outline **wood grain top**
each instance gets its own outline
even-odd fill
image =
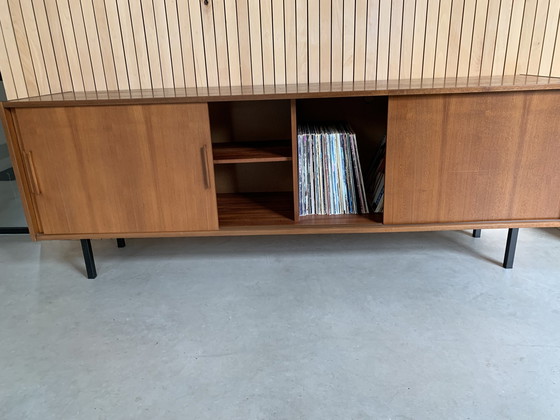
[[[420,79],[403,81],[396,80],[369,82],[290,84],[278,86],[270,85],[245,87],[156,89],[91,92],[71,92],[39,96],[4,102],[6,108],[26,107],[134,104],[206,102],[260,100],[363,96],[387,96],[465,93],[514,91],[560,90],[560,78],[519,75],[517,76],[505,76],[466,78],[437,78],[429,80]]]

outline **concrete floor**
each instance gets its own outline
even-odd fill
[[[113,241],[94,241],[99,274],[96,280],[85,279],[79,242],[31,243],[26,236],[0,237],[0,419],[477,419],[559,419],[560,411],[560,230],[526,230],[521,232],[514,271],[501,269],[506,231],[483,231],[482,239],[472,239],[467,232],[330,236],[129,240],[125,249],[117,249]]]

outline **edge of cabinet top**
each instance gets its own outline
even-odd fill
[[[177,88],[92,92],[67,92],[7,101],[2,104],[7,108],[30,107],[97,105],[164,103],[174,103],[236,101],[295,99],[340,97],[363,96],[390,96],[413,95],[493,92],[553,90],[560,90],[560,78],[525,75],[509,76],[458,78],[421,79],[405,81],[380,81],[300,84],[236,87]]]

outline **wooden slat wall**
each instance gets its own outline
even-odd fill
[[[435,78],[498,76],[526,74],[560,78],[560,0],[206,0],[159,0],[0,0],[0,67],[9,99],[24,98],[48,93],[171,88],[226,88],[240,86],[258,90],[274,84],[278,90],[296,84],[321,83],[343,84],[345,88],[368,81],[398,80],[404,82],[421,79],[428,82]]]

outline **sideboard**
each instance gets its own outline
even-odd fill
[[[81,240],[90,279],[96,276],[90,239],[117,238],[124,247],[124,238],[401,232],[475,229],[510,228],[504,267],[511,269],[518,229],[525,227],[560,227],[560,84],[556,79],[525,76],[505,79],[481,78],[475,81],[455,79],[401,84],[382,83],[298,85],[266,88],[189,89],[55,94],[4,102],[1,113],[32,239],[37,240]],[[356,131],[361,158],[366,163],[383,139],[387,135],[385,208],[382,215],[298,216],[297,123],[304,121],[347,121]]]

